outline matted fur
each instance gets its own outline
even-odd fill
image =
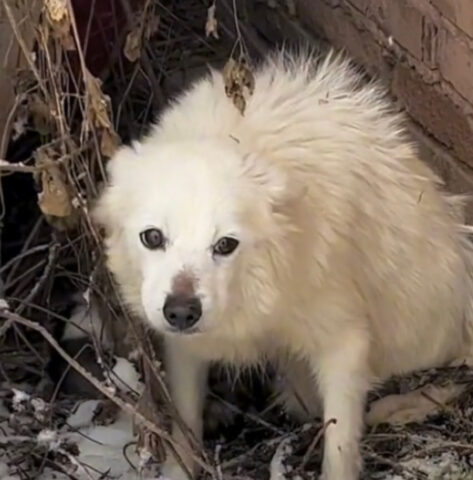
[[[225,93],[222,75],[217,71],[197,82],[166,110],[149,135],[130,147],[122,147],[109,164],[111,180],[95,210],[96,219],[106,227],[108,263],[129,306],[165,335],[170,388],[178,410],[197,436],[201,437],[201,415],[207,362],[215,360],[244,365],[268,358],[289,369],[313,415],[316,396],[321,398],[325,419],[338,419],[326,432],[323,470],[324,480],[354,480],[361,467],[358,449],[366,391],[375,383],[392,375],[440,365],[468,352],[473,322],[472,307],[472,251],[462,227],[462,206],[458,198],[442,193],[439,179],[419,160],[415,146],[404,136],[401,116],[393,112],[382,88],[376,83],[366,84],[348,60],[332,53],[322,59],[279,52],[255,70],[255,88],[242,117]],[[195,334],[170,333],[161,308],[176,276],[190,271],[204,309]],[[162,229],[168,241],[165,250],[149,251],[140,244],[139,232],[150,226]],[[212,257],[211,246],[223,235],[234,235],[241,243],[233,255],[225,258]],[[184,474],[170,457],[165,468],[172,478],[184,478]]]

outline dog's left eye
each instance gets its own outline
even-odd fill
[[[163,248],[165,241],[163,233],[159,229],[155,228],[150,228],[140,233],[140,239],[144,246],[150,250],[154,250]]]
[[[223,237],[217,241],[213,248],[213,253],[216,255],[227,256],[234,252],[238,246],[240,242],[236,239],[231,237]]]

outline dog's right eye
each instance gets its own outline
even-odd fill
[[[163,233],[159,229],[155,228],[150,228],[140,233],[140,239],[143,245],[150,250],[154,250],[159,249],[164,247],[165,242]]]

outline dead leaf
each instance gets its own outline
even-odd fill
[[[101,83],[99,79],[95,77],[87,70],[85,72],[85,83],[88,100],[88,109],[89,117],[95,127],[110,128],[112,125],[108,114],[110,103],[109,97],[104,94],[101,89]]]
[[[389,395],[376,401],[371,404],[366,417],[366,423],[371,426],[383,423],[394,425],[402,425],[415,422],[422,422],[428,417],[438,413],[447,404],[451,402],[460,395],[466,388],[462,385],[450,383],[444,386],[437,386],[430,384],[420,389],[405,394]]]
[[[101,151],[103,155],[110,157],[115,151],[119,143],[119,138],[115,131],[109,116],[110,106],[110,98],[102,92],[100,80],[96,78],[86,69],[85,76],[86,91],[88,98],[88,119],[92,122],[93,126],[99,129],[101,134]]]
[[[58,39],[66,50],[75,50],[75,44],[71,32],[71,20],[69,12],[67,0],[44,0],[45,17],[50,27],[53,36]]]
[[[226,95],[231,98],[234,104],[243,116],[246,107],[247,99],[253,94],[254,88],[254,77],[245,59],[237,61],[230,57],[223,70],[223,76]]]
[[[142,49],[143,42],[148,41],[152,35],[156,33],[159,27],[160,18],[158,16],[152,15],[147,17],[142,16],[141,20],[137,22],[134,28],[127,35],[124,48],[124,56],[131,62],[135,62],[140,58]]]
[[[130,62],[134,62],[139,59],[141,55],[142,39],[142,26],[138,23],[128,34],[126,38],[124,49],[124,55]]]
[[[216,10],[216,6],[215,1],[208,9],[207,14],[207,18],[205,26],[205,33],[206,37],[212,36],[216,39],[219,39],[218,28],[218,22],[217,22],[215,14]]]
[[[42,169],[37,177],[37,181],[43,190],[38,195],[38,203],[43,214],[60,218],[72,216],[73,210],[73,206],[63,174],[58,166],[48,154],[48,151],[41,149],[36,153],[36,165],[40,167],[47,167]]]
[[[100,149],[103,155],[107,157],[112,157],[119,145],[119,138],[115,131],[107,129],[103,129],[101,136]]]
[[[149,385],[146,385],[145,389],[141,395],[136,407],[138,412],[156,425],[162,427],[168,431],[170,430],[170,419],[163,405],[159,405],[160,402],[153,398]],[[135,418],[133,422],[133,433],[138,436],[137,449],[139,451],[143,450],[150,453],[155,460],[162,462],[166,457],[166,453],[162,439],[139,422]]]

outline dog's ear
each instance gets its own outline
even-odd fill
[[[282,166],[257,154],[246,154],[243,159],[244,174],[251,182],[257,188],[265,194],[270,204],[277,210],[294,201],[299,198],[303,194],[305,190],[301,183],[287,171],[284,170]]]
[[[127,146],[121,146],[109,161],[107,165],[108,184],[105,185],[92,210],[92,220],[99,226],[104,228],[109,232],[118,226],[125,213],[128,208],[129,201],[129,197],[126,192],[132,176],[133,170],[137,165],[138,157],[136,148]]]

